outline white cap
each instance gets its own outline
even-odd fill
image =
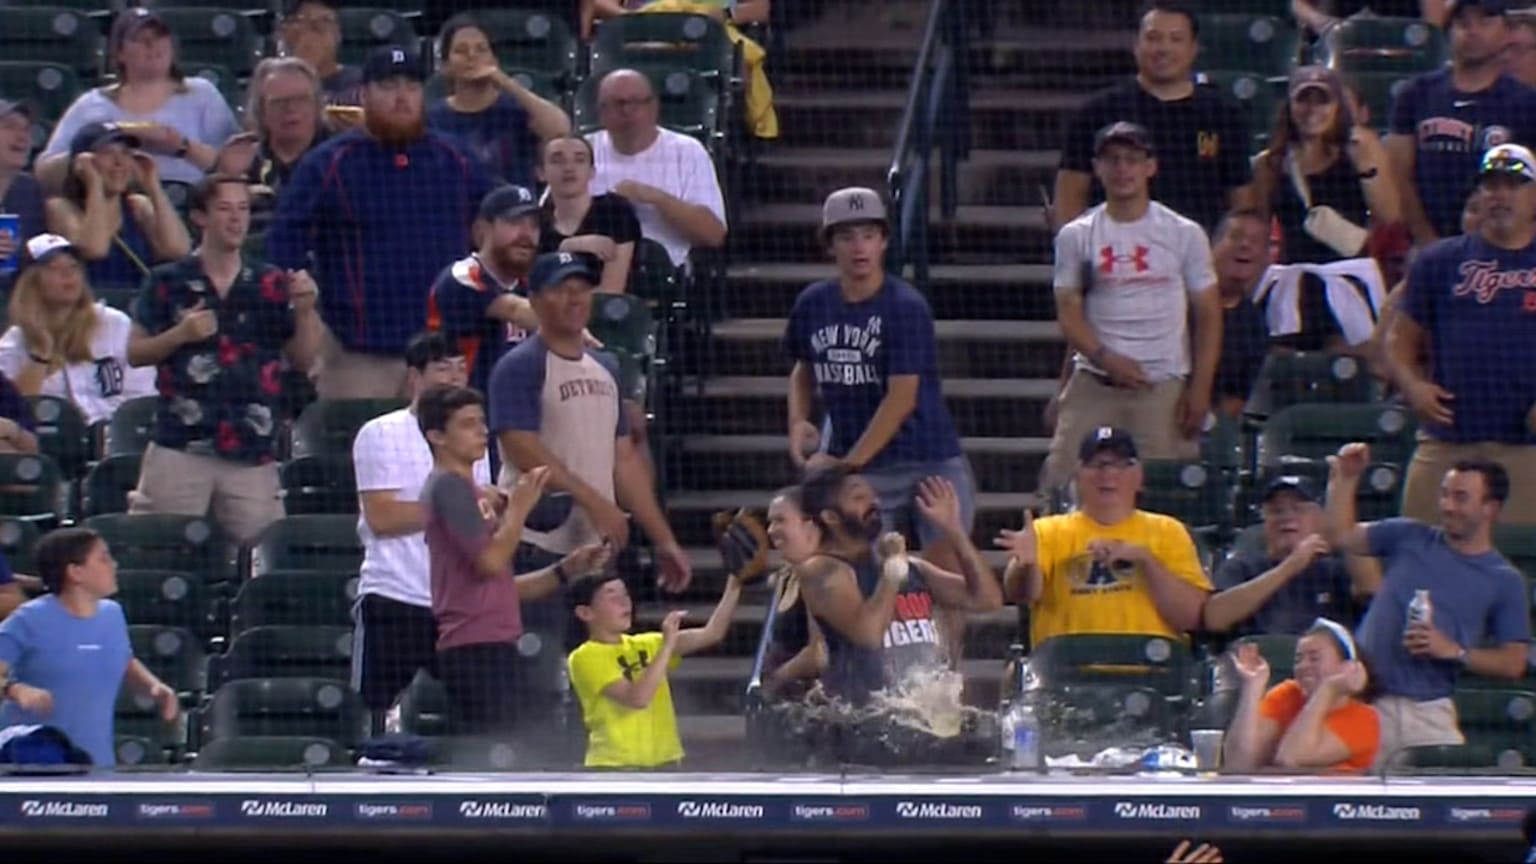
[[[73,244],[61,235],[50,233],[45,233],[34,236],[26,241],[23,259],[26,264],[41,263],[55,255],[61,252],[72,252],[76,249]]]
[[[1528,148],[1517,144],[1506,143],[1497,145],[1486,151],[1479,168],[1479,176],[1491,174],[1508,174],[1520,177],[1527,181],[1536,180],[1536,158]]]

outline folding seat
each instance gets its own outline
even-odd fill
[[[1142,463],[1144,481],[1138,504],[1139,508],[1172,516],[1180,520],[1193,532],[1204,534],[1209,539],[1225,532],[1231,525],[1232,490],[1220,471],[1213,470],[1205,464],[1172,460],[1146,460]]]
[[[598,27],[590,51],[592,78],[600,78],[609,71],[621,68],[633,68],[646,71],[657,68],[692,70],[719,88],[735,74],[735,50],[721,23],[705,15],[686,13],[645,13],[604,20]]]
[[[576,56],[577,42],[566,22],[545,12],[502,8],[475,10],[474,15],[485,31],[497,60],[504,69],[537,73],[567,85],[576,75]]]
[[[379,46],[415,44],[418,37],[411,22],[399,12],[388,8],[349,7],[336,9],[341,35],[341,43],[337,58],[342,64],[361,65],[371,51]]]
[[[87,423],[77,407],[70,401],[51,396],[29,397],[35,423],[34,433],[38,439],[40,452],[52,458],[66,479],[76,479],[83,476],[96,448]]]
[[[352,623],[351,610],[356,600],[358,578],[355,572],[273,571],[247,581],[242,585],[233,603],[231,632],[236,636],[254,628],[268,626],[327,626],[350,627]]]
[[[245,630],[235,635],[224,655],[214,657],[210,664],[210,676],[217,684],[255,678],[325,678],[342,681],[350,680],[353,636],[351,628],[335,626],[262,626]]]
[[[1271,354],[1267,357],[1256,382],[1246,413],[1262,417],[1271,415],[1293,405],[1307,403],[1366,403],[1380,398],[1380,390],[1361,361],[1354,357],[1317,352],[1299,352],[1284,354]]]
[[[397,399],[345,399],[341,400],[320,400],[312,403],[303,409],[293,428],[293,456],[333,456],[350,458],[353,442],[359,429],[374,417],[405,407],[405,401]]]
[[[1299,34],[1289,17],[1224,11],[1216,14],[1200,15],[1199,53],[1194,64],[1199,71],[1226,70],[1249,72],[1261,77],[1278,77],[1287,75],[1298,58]]]
[[[129,624],[129,634],[134,656],[161,680],[178,693],[186,701],[203,692],[207,682],[207,658],[199,641],[192,632],[183,628]]]
[[[214,619],[212,598],[206,584],[194,575],[175,571],[157,570],[119,569],[117,575],[118,591],[113,597],[123,608],[125,616],[130,624],[180,628],[211,636]]]
[[[74,68],[62,63],[42,61],[8,60],[0,63],[0,90],[7,98],[25,100],[39,111],[39,120],[51,125],[57,122],[67,108],[85,90],[80,77]]]
[[[161,7],[156,12],[175,36],[178,47],[178,60],[190,68],[205,65],[224,67],[238,79],[248,78],[261,56],[261,38],[250,18],[237,9],[209,7]]]
[[[129,400],[120,405],[110,419],[106,435],[106,455],[141,455],[153,438],[159,396],[145,396]]]
[[[215,739],[202,746],[190,765],[193,771],[215,772],[311,770],[321,768],[349,768],[352,764],[346,747],[330,739],[310,736],[243,735]]]
[[[201,578],[207,583],[227,582],[234,577],[233,556],[231,548],[212,522],[202,517],[167,514],[105,514],[89,517],[83,525],[100,533],[107,542],[115,559],[121,568],[177,571]]]
[[[226,683],[214,693],[209,704],[201,713],[202,742],[207,742],[251,736],[300,736],[324,738],[345,747],[354,746],[365,734],[367,715],[360,698],[343,680],[314,677],[280,677],[276,678],[250,678]]]
[[[142,457],[136,454],[120,454],[107,457],[90,467],[82,484],[82,513],[87,517],[108,514],[119,514],[128,512],[129,495],[137,486],[141,467]]]
[[[1325,33],[1314,50],[1318,61],[1349,75],[1357,73],[1383,73],[1408,76],[1441,68],[1449,58],[1449,43],[1443,31],[1419,18],[1356,15],[1342,21]]]
[[[1370,444],[1372,461],[1405,466],[1415,446],[1416,422],[1407,408],[1393,404],[1323,404],[1306,403],[1291,406],[1272,416],[1265,426],[1260,439],[1260,464],[1271,464],[1283,461],[1283,457],[1298,457],[1304,459],[1322,459],[1334,454],[1347,442],[1365,442]]]
[[[9,61],[26,61],[56,63],[73,70],[81,81],[94,80],[100,70],[103,38],[100,25],[84,11],[57,5],[43,6],[24,6],[10,5],[0,8],[0,56]]]
[[[280,466],[280,481],[283,492],[285,512],[290,516],[316,514],[356,514],[359,510],[354,467],[349,456],[307,456],[291,460]]]
[[[50,526],[60,520],[67,513],[67,488],[58,464],[46,454],[0,454],[0,515],[20,518]]]
[[[362,562],[362,545],[357,532],[357,517],[349,514],[309,514],[282,518],[272,523],[252,551],[251,576],[258,577],[268,571],[292,571],[357,572]]]

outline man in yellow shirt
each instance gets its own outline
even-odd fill
[[[585,763],[588,768],[652,768],[679,763],[684,756],[667,676],[683,657],[717,645],[725,636],[740,596],[741,582],[736,574],[729,575],[721,599],[703,628],[680,629],[685,611],[672,611],[665,616],[661,631],[631,635],[633,605],[624,581],[616,573],[604,572],[575,583],[571,589],[576,617],[586,625],[589,639],[568,656],[568,677],[578,698],[589,737]]]
[[[1008,550],[1010,559],[1004,578],[1005,596],[1029,606],[1031,644],[1036,645],[1051,637],[1066,634],[1125,634],[1175,636],[1200,627],[1203,609],[1212,589],[1187,528],[1175,518],[1137,509],[1136,500],[1144,479],[1133,438],[1124,430],[1104,426],[1090,432],[1081,443],[1076,479],[1079,510],[1034,521],[1027,512],[1022,530],[1001,532],[996,544]]]

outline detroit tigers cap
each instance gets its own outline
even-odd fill
[[[122,124],[114,122],[93,122],[80,127],[70,141],[70,158],[105,145],[116,143],[121,143],[131,149],[139,149],[142,145],[141,140]]]
[[[1279,494],[1286,492],[1292,493],[1308,503],[1319,503],[1321,499],[1312,481],[1307,477],[1295,475],[1285,475],[1274,478],[1266,485],[1262,501],[1266,503]]]
[[[519,185],[505,184],[494,189],[483,198],[480,204],[478,214],[480,219],[490,221],[499,219],[510,220],[539,211],[539,204],[533,193],[528,189]]]
[[[528,289],[530,294],[535,294],[558,285],[567,278],[580,277],[595,286],[600,279],[583,255],[566,252],[540,254],[535,260],[528,277]]]
[[[1155,155],[1155,150],[1150,133],[1141,125],[1127,121],[1117,121],[1102,128],[1097,132],[1094,142],[1094,155],[1100,155],[1106,147],[1113,143],[1125,144],[1141,150],[1149,155]]]
[[[1521,178],[1527,183],[1536,178],[1536,156],[1524,146],[1506,143],[1490,148],[1484,155],[1479,168],[1479,176],[1498,174],[1512,175]]]
[[[1087,462],[1098,453],[1107,450],[1129,460],[1139,459],[1133,436],[1126,430],[1114,427],[1097,427],[1088,433],[1081,442],[1079,453],[1080,461]]]
[[[376,48],[367,57],[362,68],[362,82],[366,84],[377,83],[399,77],[404,77],[419,82],[424,82],[426,77],[424,66],[420,55],[412,49],[399,45],[389,45]]]
[[[888,221],[884,203],[879,193],[865,187],[847,187],[836,191],[828,196],[823,205],[822,230],[824,236],[834,228],[841,225],[871,222],[884,225]]]
[[[1454,23],[1462,13],[1475,9],[1480,10],[1485,16],[1503,16],[1508,14],[1511,10],[1507,0],[1452,0],[1446,19],[1448,25]]]

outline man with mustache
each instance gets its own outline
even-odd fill
[[[412,48],[388,46],[374,50],[363,66],[365,125],[332,137],[306,154],[282,191],[265,245],[269,260],[280,267],[297,270],[308,265],[323,288],[321,313],[330,333],[315,380],[321,398],[403,398],[406,394],[405,346],[426,324],[427,296],[439,272],[474,246],[470,229],[492,182],[482,164],[453,139],[426,129],[423,90],[425,66]]]

